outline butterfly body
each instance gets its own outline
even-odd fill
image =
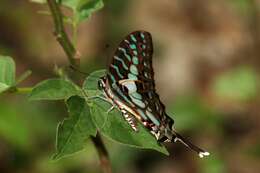
[[[136,124],[137,120],[150,131],[156,138],[160,142],[174,142],[179,141],[195,151],[202,157],[209,154],[189,142],[177,133],[173,128],[174,121],[165,113],[165,107],[161,101],[155,89],[154,74],[152,64],[152,57],[153,51],[152,38],[149,32],[142,31],[136,31],[129,34],[119,45],[113,57],[106,76],[102,77],[99,81],[100,88],[109,102],[120,110],[125,118],[131,126],[133,130],[138,131]]]

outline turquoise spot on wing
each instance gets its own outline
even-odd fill
[[[131,61],[131,57],[129,56],[124,48],[119,47],[118,49],[122,51],[127,59],[129,60],[127,61]]]
[[[131,93],[131,95],[132,96],[137,99],[141,100],[142,98],[141,94],[137,93],[138,92],[135,92]]]
[[[120,78],[123,78],[123,76],[120,72],[118,67],[112,64],[111,63],[111,67],[115,69],[117,73]]]
[[[141,53],[143,54],[141,55],[146,56],[146,53],[144,52]]]
[[[128,79],[135,80],[139,79],[137,77],[137,76],[131,73],[128,73]]]
[[[142,47],[144,50],[146,47],[146,45],[143,44]]]
[[[124,61],[118,57],[116,56],[114,56],[114,60],[115,59],[121,62],[121,63],[124,68],[124,69],[128,70],[128,68]]]
[[[153,123],[158,126],[160,125],[160,122],[156,119],[152,113],[146,110],[146,114]]]
[[[136,49],[136,45],[135,44],[131,44],[130,47],[132,49]]]
[[[137,105],[142,108],[145,108],[145,106],[144,102],[140,100],[135,98],[131,95],[129,95],[132,101],[133,102]]]
[[[138,58],[135,56],[132,58],[133,64],[137,65],[139,62],[138,63]]]
[[[136,75],[138,75],[138,70],[136,66],[135,65],[131,65],[130,68],[130,72]]]
[[[139,109],[135,110],[139,113],[144,120],[147,120],[147,118],[145,114],[142,110]]]
[[[133,41],[136,42],[137,41],[135,37],[133,37],[135,36],[131,34],[130,36]]]
[[[142,33],[140,34],[142,39],[145,39],[145,35]]]
[[[128,91],[128,93],[136,92],[137,91],[137,87],[135,83],[136,82],[126,82],[125,81],[124,86],[127,87]]]
[[[133,51],[134,55],[137,55],[137,51],[135,50]]]
[[[114,83],[113,85],[112,83],[112,86],[116,91],[124,100],[124,101],[128,103],[133,107],[134,106],[132,102],[123,94],[118,86]],[[117,99],[119,99],[118,97]],[[115,98],[115,95],[114,96]]]
[[[117,82],[116,81],[113,75],[109,73],[108,74],[110,77],[113,83]]]

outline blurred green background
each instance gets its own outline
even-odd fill
[[[168,157],[154,151],[131,148],[109,141],[105,140],[110,156],[114,172],[135,173],[189,173],[258,173],[260,169],[260,79],[260,0],[164,0],[160,1],[154,0],[104,0],[105,5],[103,9],[92,16],[90,20],[81,25],[79,30],[78,49],[82,57],[82,71],[89,72],[106,67],[110,60],[117,45],[125,35],[135,30],[147,30],[153,35],[154,49],[154,67],[157,90],[169,113],[175,116],[176,129],[188,137],[195,143],[211,152],[211,156],[204,159],[199,158],[180,144],[171,144],[167,145],[171,155]],[[29,102],[25,95],[9,94],[0,95],[0,173],[101,173],[97,154],[90,141],[87,145],[86,150],[69,158],[65,158],[57,162],[51,162],[50,158],[55,149],[55,135],[57,123],[67,116],[66,108],[63,102]],[[42,80],[54,76],[54,65],[67,66],[67,60],[65,55],[53,36],[53,23],[50,16],[41,14],[41,11],[47,11],[47,7],[24,0],[2,0],[0,4],[0,54],[12,56],[17,64],[17,76],[29,68],[33,73],[30,78],[21,84],[24,86],[32,86]]]

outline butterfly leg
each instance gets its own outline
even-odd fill
[[[113,104],[109,101],[109,100],[104,97],[101,96],[103,95],[97,95],[99,96],[95,96],[89,97],[87,98],[91,100],[92,99],[97,99],[97,98],[109,103],[113,105],[108,109],[106,113],[108,114],[109,113],[117,106]]]
[[[137,132],[138,131],[136,122],[134,118],[130,113],[123,109],[121,111],[125,119],[129,124],[133,130]]]
[[[88,97],[86,98],[90,100],[95,99],[100,99],[104,101],[109,102],[105,96],[101,95],[99,95],[95,96]]]
[[[107,110],[106,114],[107,113],[108,114],[109,113],[117,106],[113,105]]]

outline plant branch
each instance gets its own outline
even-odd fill
[[[10,93],[23,94],[27,94],[31,93],[31,92],[33,88],[31,87],[12,87],[7,90],[3,92],[6,93]]]
[[[108,173],[112,173],[112,171],[108,155],[108,153],[101,138],[99,134],[98,133],[96,137],[91,137],[92,141],[94,144],[98,152],[100,160],[100,163],[103,170],[103,172]]]
[[[60,44],[65,52],[71,65],[77,67],[79,66],[79,57],[76,56],[76,50],[73,45],[64,29],[63,16],[58,4],[57,3],[55,0],[47,0],[49,6],[54,22],[55,28],[54,35],[56,36],[57,40]]]
[[[27,94],[31,93],[31,92],[33,88],[31,87],[24,87],[22,88],[16,88],[16,93],[21,94]]]
[[[80,63],[79,59],[76,54],[76,50],[69,38],[66,32],[65,32],[63,20],[63,16],[60,9],[58,4],[57,4],[56,0],[47,0],[53,19],[55,27],[55,31],[54,33],[57,38],[58,41],[62,47],[66,54],[71,66],[74,68],[79,68]],[[91,139],[96,148],[97,151],[99,155],[100,161],[101,166],[104,172],[105,173],[111,173],[112,171],[108,155],[108,153],[102,140],[99,134],[98,133],[96,137],[91,137]]]

